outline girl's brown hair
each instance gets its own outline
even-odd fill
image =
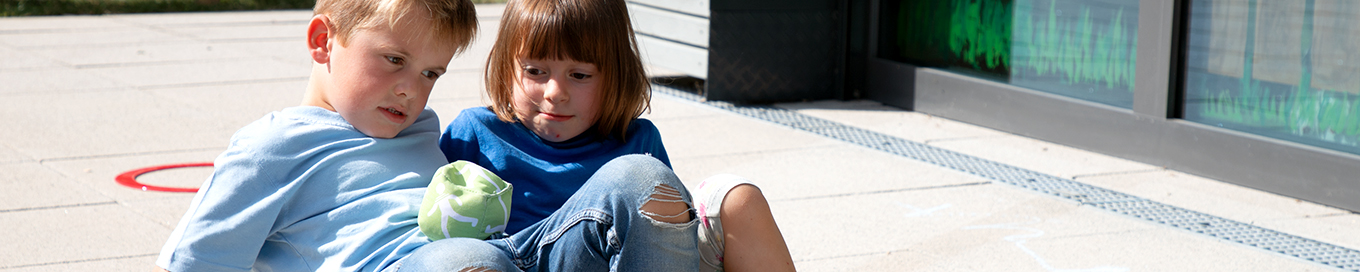
[[[343,45],[347,44],[348,37],[358,30],[385,23],[393,27],[413,10],[420,9],[426,10],[432,23],[431,30],[434,38],[452,43],[456,54],[466,50],[475,35],[478,27],[474,5],[468,0],[317,0],[313,14],[324,14],[329,17],[332,25],[331,33]]]
[[[650,108],[650,86],[641,63],[627,9],[622,0],[584,0],[574,1],[552,0],[510,0],[506,7],[501,22],[498,37],[487,62],[485,79],[492,110],[503,121],[516,122],[513,95],[518,69],[515,65],[517,58],[568,60],[594,64],[600,71],[601,89],[598,93],[601,109],[595,125],[589,133],[626,139],[626,132],[630,123]]]

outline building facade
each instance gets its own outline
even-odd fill
[[[710,99],[758,102],[816,99],[870,99],[903,108],[1168,168],[1353,211],[1360,211],[1360,0],[1265,1],[1259,0],[816,0],[747,3],[737,8],[720,0],[691,0],[688,7],[711,12],[689,18],[704,22],[709,40],[690,49],[707,52],[706,72],[692,75],[708,80]],[[820,89],[788,91],[787,87],[731,84],[734,71],[751,75],[740,82],[761,82],[793,68],[800,79],[816,81]],[[750,19],[776,20],[786,33],[762,37],[756,41],[733,41],[734,34],[761,24],[731,22]],[[818,69],[747,60],[735,67],[729,56],[751,56],[752,49],[767,55],[816,60]],[[639,28],[639,37],[684,45],[690,43],[666,37],[668,30]],[[800,29],[813,31],[817,42],[833,36],[837,44],[811,43],[799,39]],[[807,15],[829,16],[833,19],[807,19]],[[780,45],[797,51],[779,52]],[[644,8],[657,6],[633,2]]]

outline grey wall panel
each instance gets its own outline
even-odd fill
[[[662,9],[689,14],[702,17],[709,17],[710,13],[710,0],[630,0],[627,2],[649,6]]]
[[[642,5],[628,5],[635,33],[692,45],[702,48],[707,48],[709,43],[709,22],[707,18],[660,9]]]
[[[655,38],[645,35],[637,35],[638,46],[644,63],[676,71],[698,78],[706,78],[708,73],[708,49],[677,43],[667,40]]]

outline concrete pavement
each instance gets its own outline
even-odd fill
[[[1360,256],[1346,255],[1360,247],[1360,215],[1230,184],[865,101],[822,101],[773,105],[759,110],[783,117],[769,119],[720,103],[707,103],[668,88],[659,88],[649,117],[661,128],[677,174],[692,185],[712,174],[731,173],[754,179],[767,195],[800,271],[1329,271]],[[119,173],[156,165],[212,161],[237,129],[267,113],[299,103],[310,65],[302,39],[310,11],[279,11],[0,18],[0,150],[0,204],[0,271],[148,271],[160,247],[188,205],[193,194],[144,191],[115,184]],[[1081,196],[1013,182],[985,171],[999,165],[1026,174],[1069,181],[1122,195],[1129,199],[1172,207],[1167,218],[1184,211],[1242,224],[1244,233],[1284,241],[1311,241],[1329,246],[1339,255],[1309,260],[1262,243],[1244,243],[1192,226],[1134,216],[1101,202],[1081,200]],[[479,6],[481,35],[468,53],[455,59],[429,102],[447,124],[460,109],[484,105],[480,72],[495,32],[500,6]],[[212,170],[200,167],[157,171],[139,177],[140,182],[164,186],[197,187]],[[888,146],[853,141],[864,134],[935,155],[913,158]],[[812,120],[817,126],[788,125],[778,118]],[[846,132],[841,139],[822,132],[828,126]],[[976,168],[950,166],[961,159]]]

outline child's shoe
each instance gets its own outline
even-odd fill
[[[439,168],[433,177],[423,201],[418,219],[418,224],[422,232],[432,240],[438,240],[451,237],[465,237],[479,239],[485,239],[495,233],[503,232],[508,222],[513,188],[511,184],[504,181],[493,173],[473,163],[461,160]]]
[[[699,213],[701,224],[698,229],[699,247],[701,257],[703,261],[701,271],[723,271],[723,265],[724,234],[721,223],[720,212],[724,198],[735,187],[742,184],[754,184],[739,176],[728,174],[721,174],[709,178],[700,183],[695,193],[695,199],[694,203]]]

